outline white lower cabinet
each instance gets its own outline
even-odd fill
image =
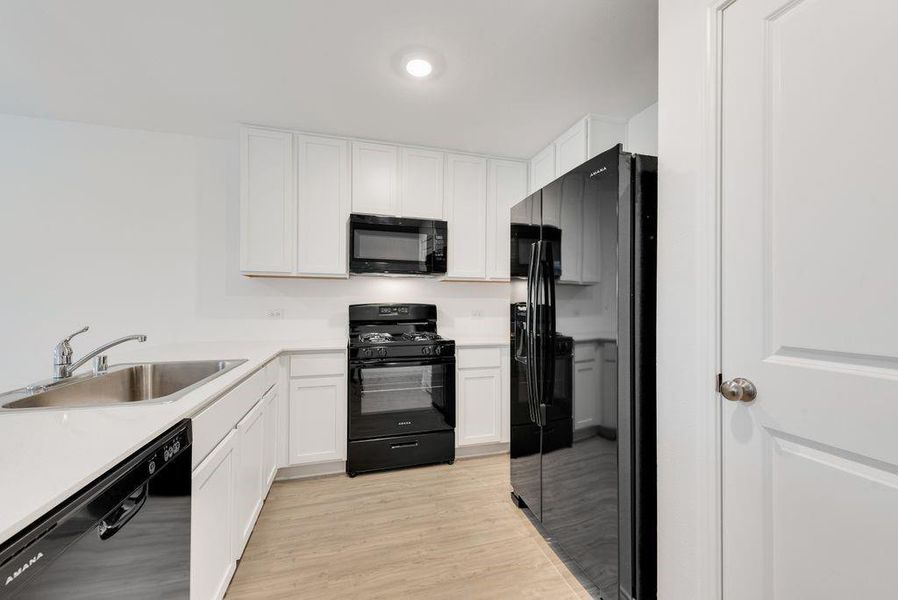
[[[260,512],[264,499],[263,486],[268,474],[263,472],[265,432],[264,405],[261,400],[237,425],[237,465],[235,483],[236,496],[235,533],[234,551],[236,560],[241,556]]]
[[[602,416],[602,371],[604,364],[601,344],[593,341],[575,343],[574,362],[574,430],[601,425]]]
[[[273,362],[255,373],[193,418],[195,467],[192,474],[191,528],[191,600],[216,600],[223,597],[257,519],[276,470],[278,373],[277,362]]]
[[[503,442],[508,441],[509,419],[508,374],[509,365],[507,348],[503,346],[485,347],[459,348],[457,352],[456,375],[456,424],[457,446],[461,447],[482,444]]]
[[[288,404],[288,465],[300,465],[345,460],[347,432],[347,405],[346,356],[344,351],[296,354],[290,357],[290,380]]]
[[[291,382],[289,407],[290,413],[289,441],[290,463],[295,465],[345,459],[346,403],[346,386],[344,377],[295,379]]]
[[[276,475],[278,466],[277,454],[278,448],[278,443],[279,398],[278,387],[274,386],[263,399],[263,429],[264,433],[262,462],[263,484],[263,496],[270,488]]]
[[[193,472],[192,482],[190,570],[191,574],[190,600],[216,600],[223,597],[236,566],[233,530],[228,524],[234,523],[237,432],[233,429],[212,451]]]

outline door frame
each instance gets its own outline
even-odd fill
[[[723,441],[722,398],[717,392],[717,380],[722,368],[722,229],[722,79],[723,21],[724,11],[739,0],[710,0],[706,9],[706,36],[704,74],[704,99],[702,143],[703,190],[698,199],[698,213],[700,218],[696,224],[696,242],[700,264],[696,283],[701,293],[701,302],[697,312],[702,316],[698,339],[701,361],[697,375],[701,383],[699,402],[694,403],[696,430],[698,445],[698,481],[699,521],[693,524],[701,545],[697,550],[697,588],[702,599],[723,600]]]

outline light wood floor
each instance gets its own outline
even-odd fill
[[[227,600],[288,598],[295,599],[403,598],[490,599],[542,598],[563,600],[590,598],[526,518],[510,501],[508,455],[459,460],[455,465],[439,465],[350,478],[343,476],[275,483],[226,596]]]

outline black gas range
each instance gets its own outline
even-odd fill
[[[436,306],[428,304],[363,304],[349,306],[349,356],[347,473],[352,477],[358,473],[425,464],[454,461],[455,391],[455,343],[437,335]]]

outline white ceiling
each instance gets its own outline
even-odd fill
[[[627,118],[657,100],[657,0],[96,0],[0,0],[0,112],[212,136],[232,136],[238,121],[528,158],[587,111]],[[391,62],[399,51],[415,45],[435,49],[446,62],[440,78],[415,82],[399,74]]]

